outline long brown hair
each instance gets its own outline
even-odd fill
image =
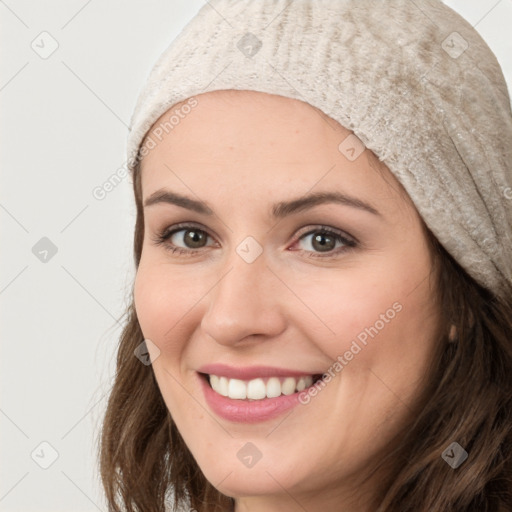
[[[376,497],[376,512],[504,512],[512,510],[512,288],[501,299],[476,283],[446,251],[424,225],[434,260],[433,272],[437,302],[442,320],[438,337],[439,341],[423,391],[415,406],[414,420],[389,443],[388,451],[373,471],[386,466],[389,479]],[[101,476],[110,512],[164,512],[170,500],[175,507],[191,507],[199,512],[226,512],[234,509],[234,500],[220,493],[208,482],[182,439],[163,400],[151,367],[143,365],[134,355],[134,349],[144,340],[133,303],[133,292],[117,354],[117,369],[100,435],[99,458]],[[133,184],[137,213],[134,237],[135,268],[139,266],[144,234],[141,175],[139,167],[134,171]],[[455,441],[468,452],[468,459],[454,470],[443,460],[442,454]],[[455,326],[456,339],[452,343],[449,334],[451,325]]]

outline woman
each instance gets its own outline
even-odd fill
[[[101,449],[102,478],[111,510],[163,511],[167,501],[179,510],[218,511],[512,511],[512,269],[511,206],[506,194],[511,188],[512,117],[507,89],[497,60],[473,28],[439,1],[221,1],[205,5],[157,62],[137,103],[127,146],[137,210],[134,244],[136,275],[128,321],[120,340],[116,375],[103,427]]]

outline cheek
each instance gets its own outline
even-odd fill
[[[162,350],[169,348],[165,346],[165,340],[169,338],[173,326],[177,324],[182,314],[183,303],[178,300],[179,296],[178,290],[155,265],[146,265],[141,261],[136,276],[134,286],[134,302],[137,315],[144,337],[153,341]]]
[[[350,302],[345,305],[345,318],[349,318],[347,335],[343,343],[345,360],[351,359],[345,371],[354,382],[375,392],[375,403],[385,404],[388,399],[392,405],[398,396],[405,403],[412,402],[421,384],[422,379],[426,377],[428,364],[437,341],[435,337],[438,319],[427,280],[411,279],[403,272],[401,276],[396,274],[390,279],[381,280],[376,288],[368,287],[366,296],[359,292],[353,295]]]
[[[316,314],[317,318],[310,312],[306,316],[311,327],[318,325],[318,334],[312,338],[316,343],[321,343],[323,352],[333,360],[348,351],[353,353],[346,356],[350,361],[357,352],[357,359],[368,360],[372,352],[372,341],[389,337],[393,338],[392,333],[402,321],[405,306],[400,289],[400,284],[389,278],[389,269],[376,268],[369,270],[351,269],[345,273],[327,276],[321,280],[316,280],[315,284],[303,283],[302,287],[294,286],[298,296],[307,298],[306,302]],[[310,334],[315,334],[309,329]]]
[[[342,360],[344,373],[359,373],[356,379],[362,379],[362,368],[371,369],[398,384],[402,377],[404,386],[414,383],[424,370],[435,341],[434,337],[438,320],[432,300],[428,279],[423,279],[428,273],[428,261],[417,258],[413,266],[397,259],[388,265],[367,266],[364,272],[354,271],[337,280],[317,284],[311,288],[308,297],[324,323],[334,334],[318,336],[323,351],[333,362]]]
[[[148,264],[141,260],[134,282],[134,302],[139,322],[144,338],[148,339],[158,347],[159,353],[157,358],[153,360],[152,368],[158,385],[168,409],[174,413],[186,410],[182,406],[191,397],[178,382],[183,380],[180,364],[183,360],[183,353],[186,348],[186,340],[190,338],[190,333],[185,332],[186,324],[182,319],[186,313],[190,311],[191,305],[179,299],[182,295],[179,287],[174,286],[174,280],[166,276],[164,266],[156,264]]]
[[[166,361],[166,366],[175,366],[183,360],[183,352],[188,349],[188,340],[193,338],[194,331],[201,323],[201,301],[214,282],[212,277],[212,282],[199,277],[199,272],[193,273],[174,268],[153,258],[141,261],[135,278],[134,289],[134,302],[140,326],[145,338],[149,339],[157,345],[161,352],[162,360]]]

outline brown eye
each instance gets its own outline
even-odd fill
[[[336,239],[334,236],[324,233],[318,234],[313,237],[311,244],[314,249],[323,252],[335,249],[336,243]]]
[[[301,251],[307,253],[309,257],[329,258],[337,256],[344,252],[356,247],[359,243],[354,239],[341,231],[335,230],[326,226],[320,226],[300,236],[296,243]],[[302,244],[302,248],[299,247]]]
[[[321,226],[306,233],[299,237],[294,245],[305,243],[306,247],[299,248],[300,252],[307,253],[308,257],[321,257],[328,258],[338,256],[342,253],[358,246],[358,242],[349,235],[325,226]],[[191,256],[195,254],[199,254],[201,249],[208,247],[208,238],[212,237],[204,230],[193,225],[178,225],[171,229],[166,229],[152,240],[158,245],[163,245],[165,249],[177,254],[185,256]]]
[[[184,255],[192,255],[204,248],[207,247],[208,238],[211,238],[205,230],[193,225],[177,225],[173,229],[167,228],[156,235],[153,239],[157,245],[161,245],[172,253]]]
[[[197,229],[184,229],[174,232],[176,233],[182,231],[185,233],[182,239],[186,246],[191,249],[196,249],[201,248],[205,246],[208,235],[204,231]]]

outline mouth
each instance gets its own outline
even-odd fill
[[[220,363],[213,363],[200,367],[195,371],[207,405],[214,414],[225,420],[236,423],[256,423],[265,422],[276,418],[304,403],[301,398],[313,386],[322,378],[323,374],[287,368],[280,368],[273,366],[252,366],[248,367],[232,366]]]
[[[292,395],[299,393],[312,386],[322,378],[322,374],[307,374],[300,376],[273,376],[259,377],[248,380],[237,379],[215,374],[199,373],[199,375],[217,395],[234,400],[241,400],[249,402],[258,401]]]

